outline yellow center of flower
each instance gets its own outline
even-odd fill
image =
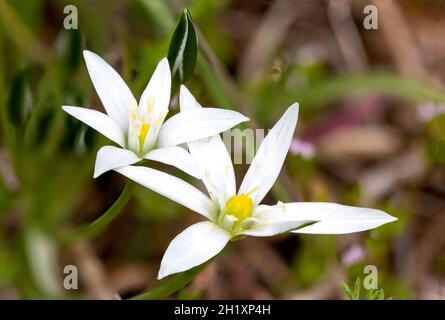
[[[154,98],[150,97],[147,101],[146,110],[138,110],[137,105],[130,105],[130,134],[137,139],[138,146],[133,144],[133,148],[137,149],[141,153],[142,153],[145,141],[150,130],[150,124],[153,118],[153,114]]]
[[[226,205],[226,209],[225,213],[229,215],[231,215],[235,217],[240,221],[242,221],[247,218],[251,216],[252,212],[252,200],[249,196],[242,194],[238,196],[236,195],[231,197],[228,201]]]

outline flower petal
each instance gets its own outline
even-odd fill
[[[170,146],[166,147],[155,149],[147,153],[144,157],[146,159],[161,162],[170,165],[174,166],[179,169],[189,174],[198,179],[200,179],[201,176],[199,171],[189,152],[187,152],[184,148],[177,146]]]
[[[125,176],[139,184],[172,200],[208,218],[210,217],[211,207],[210,199],[195,187],[180,179],[168,174],[151,168],[139,166],[126,166],[114,170]]]
[[[254,218],[260,221],[256,224],[255,224],[250,228],[240,233],[240,234],[245,235],[260,237],[272,236],[290,231],[316,221],[312,220],[304,219],[300,220],[288,215],[284,214],[275,208],[275,206],[269,206],[261,205],[256,208],[254,214]]]
[[[105,146],[100,148],[97,154],[96,158],[94,174],[93,178],[96,178],[102,174],[110,170],[136,163],[141,160],[134,152],[124,149],[113,146]]]
[[[101,100],[108,115],[118,123],[124,131],[128,129],[129,108],[132,104],[136,105],[137,103],[129,88],[128,87],[120,76],[111,66],[95,53],[85,50],[83,53],[89,74],[97,93]]]
[[[203,181],[212,199],[216,200],[221,208],[223,209],[228,199],[236,193],[236,183],[233,165],[230,156],[226,147],[219,135],[210,137],[187,143],[192,157],[200,170]],[[191,110],[202,109],[202,107],[196,100],[186,87],[182,85],[180,91],[180,102],[181,112]]]
[[[124,132],[118,124],[110,117],[105,114],[100,112],[96,110],[78,107],[70,106],[62,106],[62,109],[66,112],[99,132],[111,140],[123,147],[125,146],[125,136]]]
[[[278,176],[288,151],[298,118],[298,111],[299,105],[296,103],[289,107],[281,118],[269,132],[262,142],[255,157],[252,162],[241,184],[238,194],[249,194],[255,205],[259,204],[264,197],[269,191]]]
[[[294,231],[295,233],[318,234],[343,234],[363,231],[375,228],[398,219],[380,210],[369,208],[365,208],[342,205],[334,203],[322,202],[298,202],[296,203],[279,204],[275,206],[266,206],[284,216],[297,221],[304,220],[320,221],[313,224]]]
[[[142,94],[139,105],[139,108],[147,107],[148,102],[152,98],[154,99],[153,112],[157,114],[163,113],[168,107],[170,102],[171,86],[171,76],[169,64],[167,58],[163,58],[158,64],[150,80]]]
[[[158,277],[160,279],[172,274],[188,270],[207,261],[219,253],[229,241],[230,237],[228,233],[211,222],[206,221],[197,223],[189,227],[173,239],[166,251],[162,260]]]
[[[229,110],[214,108],[203,108],[201,109],[197,109],[182,111],[168,119],[161,128],[159,133],[158,140],[159,145],[162,146],[176,145],[215,135],[227,130],[242,122],[250,120],[238,112]]]
[[[142,94],[139,104],[139,114],[147,114],[147,117],[151,119],[149,124],[150,128],[144,144],[144,150],[154,144],[162,124],[167,114],[170,101],[171,89],[171,76],[169,64],[167,58],[163,58],[157,66],[147,86]]]
[[[188,143],[191,156],[199,168],[202,179],[212,199],[216,200],[221,209],[225,207],[226,203],[230,197],[236,194],[236,186],[234,170],[229,154],[224,143],[219,135],[198,140]]]
[[[188,89],[185,85],[181,85],[180,88],[180,109],[181,111],[185,111],[202,108],[202,107]]]

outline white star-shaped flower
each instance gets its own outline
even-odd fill
[[[107,171],[135,163],[143,159],[153,160],[174,166],[200,179],[200,174],[187,151],[178,145],[198,139],[215,135],[249,119],[238,112],[215,108],[205,108],[201,110],[191,110],[187,112],[181,112],[164,121],[167,114],[170,100],[171,80],[170,68],[167,59],[163,58],[158,65],[138,103],[123,80],[115,70],[97,55],[89,51],[84,51],[84,56],[90,77],[99,96],[105,108],[106,114],[92,109],[70,106],[62,106],[63,110],[96,130],[120,146],[104,146],[98,152],[95,165],[94,178]]]
[[[197,223],[189,227],[172,240],[162,260],[158,278],[184,271],[204,263],[220,252],[230,240],[236,240],[245,236],[265,237],[287,232],[318,234],[341,234],[369,230],[397,219],[380,210],[348,206],[324,202],[311,202],[279,203],[273,206],[260,204],[273,185],[281,169],[290,145],[298,117],[298,104],[293,104],[270,131],[261,144],[256,155],[237,192],[234,171],[230,156],[220,136],[218,135],[188,143],[190,153],[200,172],[209,196],[187,183],[170,175],[148,168],[133,166],[122,167],[117,171],[140,184],[149,188],[203,215],[207,221]],[[202,108],[187,90],[183,88],[180,98],[181,113]]]

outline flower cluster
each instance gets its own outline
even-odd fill
[[[229,154],[219,134],[249,119],[238,112],[216,108],[203,108],[184,85],[180,89],[180,112],[166,120],[170,99],[171,75],[167,59],[162,59],[142,95],[138,104],[129,89],[115,70],[95,54],[85,50],[84,55],[90,76],[107,114],[90,109],[68,106],[62,106],[65,111],[95,129],[121,147],[105,146],[98,151],[95,167],[94,178],[109,170],[114,170],[134,181],[202,215],[206,220],[189,227],[172,240],[162,260],[158,278],[190,269],[207,261],[219,253],[229,241],[237,240],[247,236],[266,237],[286,232],[316,234],[341,234],[369,230],[397,219],[380,210],[347,206],[328,202],[301,202],[285,203],[279,202],[275,205],[260,204],[275,182],[291,144],[298,117],[299,104],[291,105],[261,143],[257,153],[237,192],[234,168]],[[202,181],[209,194],[204,193],[185,181],[164,172],[144,166],[133,165],[143,159],[155,160],[174,166]]]

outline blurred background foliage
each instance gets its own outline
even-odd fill
[[[92,175],[96,150],[107,140],[63,113],[60,105],[67,104],[103,109],[83,64],[82,49],[88,49],[97,53],[117,69],[137,98],[145,87],[158,61],[168,53],[169,44],[182,9],[188,8],[195,24],[199,40],[199,51],[194,76],[186,83],[203,105],[236,109],[251,117],[251,127],[270,128],[291,102],[300,102],[300,118],[292,146],[278,183],[266,201],[329,201],[382,208],[400,220],[369,232],[339,236],[285,235],[268,239],[246,239],[233,243],[176,297],[185,299],[202,298],[234,298],[347,299],[339,284],[344,281],[352,286],[357,277],[364,278],[363,269],[369,263],[378,267],[378,285],[393,299],[420,298],[444,298],[445,254],[445,174],[443,162],[445,158],[445,41],[440,32],[445,26],[445,4],[439,1],[331,0],[222,0],[138,0],[124,1],[0,0],[0,298],[126,298],[156,284],[155,278],[163,252],[174,235],[198,218],[179,205],[138,186],[131,201],[101,235],[87,240],[65,242],[60,239],[71,230],[100,216],[119,196],[126,180],[111,171],[93,181]],[[62,288],[64,265],[78,266],[80,282],[78,290],[67,291]],[[365,30],[363,9],[368,3],[378,7],[378,30]],[[78,10],[78,30],[63,29],[64,7],[73,4]],[[155,167],[194,181],[169,167],[151,163]],[[177,112],[177,95],[173,93],[171,110]],[[237,165],[238,178],[245,172],[246,166]]]

